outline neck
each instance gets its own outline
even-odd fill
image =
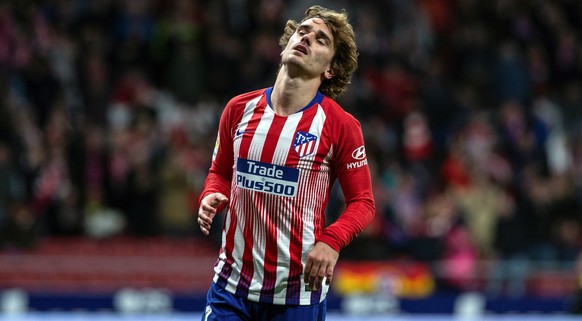
[[[316,79],[307,79],[299,77],[292,77],[286,70],[286,66],[283,65],[279,71],[271,96],[271,106],[276,114],[282,116],[287,116],[296,113],[307,105],[315,96],[322,80]]]

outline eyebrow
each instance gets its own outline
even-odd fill
[[[319,37],[323,38],[329,42],[329,43],[333,43],[329,35],[323,31],[322,30],[318,30],[316,33],[316,36]],[[298,30],[302,29],[311,30],[313,29],[313,26],[309,24],[302,24],[296,29]]]

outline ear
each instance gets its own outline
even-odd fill
[[[335,75],[335,71],[334,73],[333,69],[328,69],[328,70],[324,72],[324,77],[327,79],[332,79]]]

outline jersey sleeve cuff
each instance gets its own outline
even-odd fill
[[[325,243],[339,253],[342,247],[341,243],[337,238],[330,235],[323,234],[318,239],[317,237],[316,242],[321,242]]]

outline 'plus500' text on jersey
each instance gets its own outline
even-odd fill
[[[296,195],[299,174],[299,170],[294,168],[289,168],[282,166],[239,158],[237,161],[236,172],[236,185],[240,188],[282,196],[286,196],[291,197]]]

